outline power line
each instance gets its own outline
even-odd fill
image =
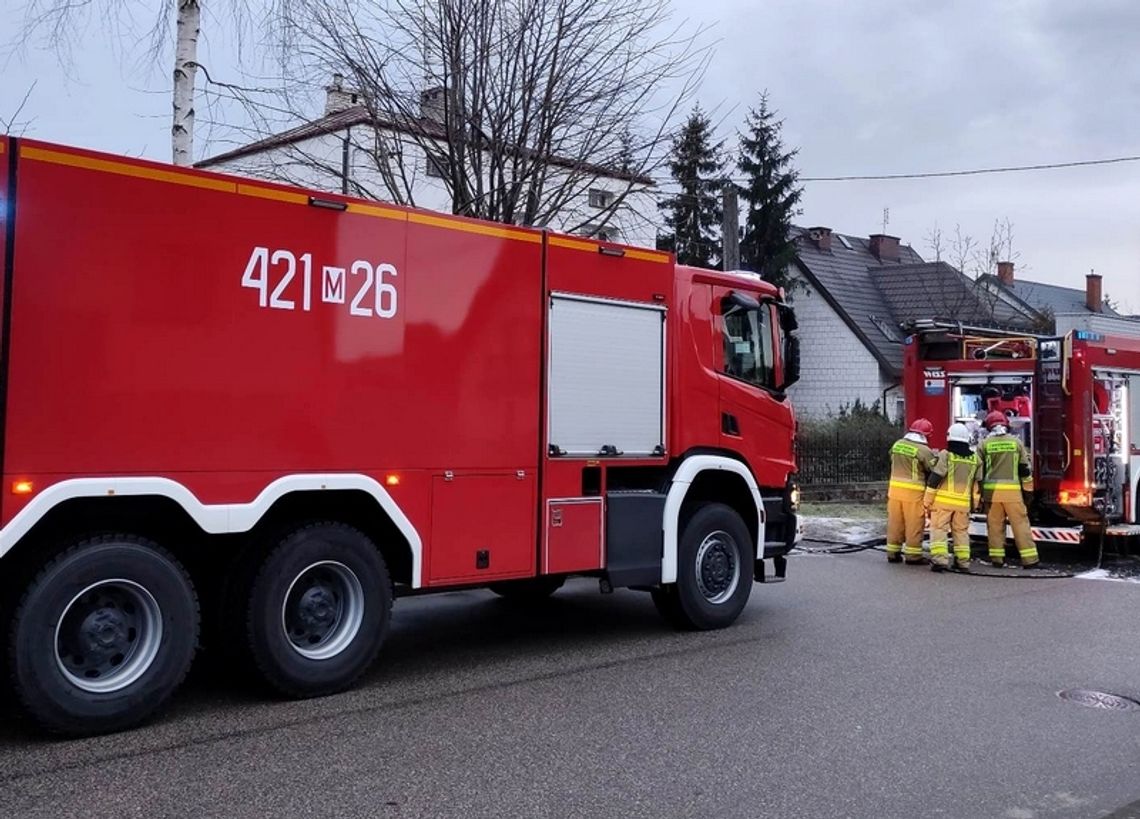
[[[1058,169],[1115,164],[1140,161],[1140,156],[1125,156],[1112,158],[1055,163],[972,169],[966,170],[897,174],[859,175],[808,177],[801,177],[799,181],[808,182],[876,181],[907,179],[941,178]]]
[[[907,173],[838,175],[834,176],[800,176],[796,181],[805,182],[891,181],[897,180],[943,178],[1061,169],[1127,163],[1140,161],[1140,155],[1089,160],[969,169],[963,170]],[[707,182],[711,185],[717,184],[724,180],[741,183],[749,181],[748,177],[717,177],[708,179],[671,179],[665,180],[659,184],[667,185],[688,182]]]

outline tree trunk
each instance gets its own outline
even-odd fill
[[[174,0],[177,4],[175,59],[173,74],[173,111],[172,134],[173,161],[175,165],[189,166],[193,160],[194,95],[197,67],[197,52],[200,29],[201,6],[199,0]]]

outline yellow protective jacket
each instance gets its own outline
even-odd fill
[[[954,511],[970,511],[976,504],[981,472],[981,462],[977,455],[960,456],[948,451],[939,452],[937,461],[930,473],[926,489],[925,502],[930,508]]]
[[[921,501],[925,492],[927,479],[930,471],[937,463],[938,455],[925,444],[904,438],[895,442],[890,451],[891,468],[889,481],[888,498],[903,501]]]
[[[1034,488],[1030,455],[1019,438],[1007,433],[988,437],[981,442],[979,449],[982,465],[982,489],[983,497],[987,503],[995,501],[1022,501],[1022,492],[1032,492]]]

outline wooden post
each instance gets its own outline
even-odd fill
[[[730,181],[726,180],[723,185],[722,200],[723,215],[722,220],[723,270],[732,270],[739,269],[740,265],[739,226],[739,212],[736,186]]]

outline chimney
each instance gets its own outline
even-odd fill
[[[1103,301],[1102,276],[1091,271],[1086,277],[1086,306],[1090,311],[1099,313],[1103,311]]]
[[[874,234],[869,237],[871,251],[880,262],[895,262],[899,261],[899,238],[883,234]]]
[[[997,276],[1001,284],[1007,286],[1011,286],[1014,281],[1014,263],[1010,261],[999,261],[997,264]]]
[[[421,118],[439,123],[444,123],[445,91],[443,87],[435,86],[426,89],[420,93],[420,114]]]
[[[360,95],[358,91],[344,88],[344,76],[338,73],[333,75],[332,82],[326,89],[326,97],[325,116],[349,109],[360,104]]]
[[[808,236],[818,249],[825,252],[830,252],[831,248],[831,229],[826,227],[819,226],[808,228]]]

